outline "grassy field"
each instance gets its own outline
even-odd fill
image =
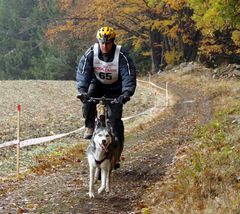
[[[148,190],[148,194],[143,195],[144,201],[146,197],[149,204],[148,210],[152,213],[208,213],[212,214],[219,213],[240,213],[240,121],[240,81],[236,79],[227,80],[221,79],[213,79],[210,74],[208,69],[200,67],[192,72],[185,72],[177,71],[174,73],[163,74],[158,81],[163,81],[176,82],[186,88],[203,91],[211,104],[212,119],[206,125],[197,127],[193,135],[193,140],[179,149],[174,162],[171,166],[164,180],[158,183]]]
[[[20,103],[22,107],[21,116],[21,129],[20,136],[21,140],[53,135],[73,131],[83,126],[82,110],[82,106],[80,102],[76,97],[77,92],[74,81],[36,81],[30,80],[28,81],[0,81],[0,91],[1,97],[0,112],[2,112],[0,119],[1,130],[0,131],[0,143],[16,139],[17,125],[17,105]],[[64,152],[80,142],[82,137],[82,133],[77,133],[61,139],[35,146],[28,147],[21,150],[21,170],[25,170],[38,164],[44,156],[48,154],[52,155],[53,160],[55,156],[62,156]],[[131,101],[124,106],[124,117],[132,116],[156,105],[156,93],[160,93],[146,84],[140,84],[137,88],[136,92]],[[0,176],[5,177],[10,174],[15,172],[15,147],[1,148],[0,157]],[[126,129],[130,129],[152,119],[150,114],[140,117],[134,118],[125,122]],[[161,108],[164,104],[165,100],[159,95],[158,104]]]
[[[192,95],[199,90],[203,95],[202,100],[209,104],[200,106],[206,109],[199,109],[212,114],[207,124],[196,126],[186,142],[179,146],[173,161],[159,181],[144,189],[140,203],[146,213],[187,213],[208,213],[212,214],[239,213],[240,209],[240,122],[240,81],[236,79],[225,80],[221,79],[213,79],[210,70],[198,65],[195,70],[187,71],[164,72],[159,75],[154,75],[151,79],[158,84],[167,82],[185,89]],[[76,98],[75,82],[41,81],[5,81],[0,83],[1,103],[0,108],[3,115],[0,119],[2,129],[0,134],[1,142],[16,139],[16,107],[19,102],[23,105],[21,138],[25,139],[72,131],[82,126],[81,106]],[[82,133],[77,133],[72,136],[35,146],[31,146],[21,150],[21,170],[30,169],[37,174],[42,174],[49,168],[59,167],[57,171],[61,172],[63,165],[73,162],[82,162],[86,141],[81,140]],[[157,103],[160,109],[164,106],[164,94],[159,95],[153,88],[140,84],[131,102],[125,105],[124,117],[137,114],[144,110],[152,107]],[[167,118],[175,118],[170,107],[166,114],[161,118],[149,114],[126,121],[125,124],[127,135],[136,134],[136,130],[144,130],[147,126],[149,131],[157,119],[165,122]],[[15,150],[10,147],[1,150],[0,161],[0,180],[15,171]],[[145,154],[155,144],[164,140],[164,139],[150,139],[151,142],[146,142],[145,147],[141,144],[133,148]],[[177,139],[177,130],[173,129],[166,133],[166,138]],[[179,126],[178,130],[184,134],[183,126]],[[190,119],[184,122],[194,124]],[[188,108],[184,107],[183,111],[188,112]],[[172,147],[168,153],[172,154]]]

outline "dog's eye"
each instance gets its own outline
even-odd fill
[[[109,133],[108,135],[107,133],[106,137],[110,137]]]
[[[101,137],[104,135],[100,134],[97,136]]]

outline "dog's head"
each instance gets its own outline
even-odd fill
[[[106,127],[98,126],[100,127],[96,127],[96,128],[93,135],[93,142],[94,142],[96,147],[99,147],[104,150],[107,151],[107,149],[112,142],[112,135],[110,129]]]

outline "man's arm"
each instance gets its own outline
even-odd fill
[[[134,93],[136,88],[136,69],[134,64],[131,58],[126,52],[121,50],[120,53],[120,59],[119,63],[120,73],[122,80],[122,93],[124,93],[128,92],[131,97]]]
[[[77,69],[76,77],[77,85],[77,89],[80,94],[85,93],[87,93],[88,89],[89,86],[94,74],[93,69],[93,47],[89,48],[81,58]]]

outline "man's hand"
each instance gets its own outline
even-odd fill
[[[77,97],[77,98],[81,100],[82,103],[86,103],[88,101],[89,97],[87,93],[80,93],[82,94],[78,94]]]
[[[120,95],[117,99],[118,103],[123,104],[124,104],[130,100],[130,95],[128,91],[125,91],[124,93]]]

